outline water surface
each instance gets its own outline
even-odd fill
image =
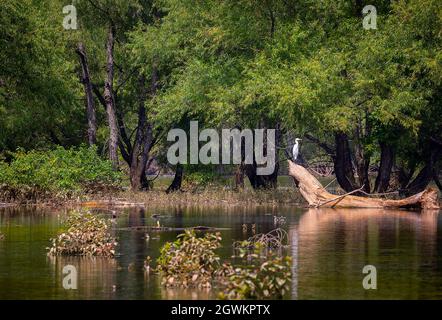
[[[290,253],[293,257],[291,299],[442,299],[442,219],[437,212],[420,212],[362,209],[357,210],[345,209],[300,209],[289,207],[242,206],[213,208],[189,206],[185,207],[162,207],[121,209],[114,230],[119,241],[116,259],[69,257],[50,258],[46,255],[49,239],[55,236],[68,210],[40,209],[30,207],[12,208],[0,208],[0,230],[6,238],[0,241],[0,299],[207,299],[215,297],[213,291],[165,289],[161,286],[157,276],[143,272],[143,262],[148,255],[155,259],[159,253],[159,249],[165,242],[174,240],[179,231],[173,231],[157,233],[150,232],[150,240],[146,240],[145,231],[124,228],[140,226],[153,226],[157,223],[151,214],[160,214],[160,225],[180,228],[203,225],[222,228],[223,245],[219,252],[223,259],[229,259],[232,254],[232,242],[245,239],[252,235],[252,224],[258,233],[267,232],[275,228],[273,216],[286,216],[286,223],[283,227],[289,234]],[[78,290],[63,290],[63,268],[67,265],[74,265],[78,271]],[[377,270],[377,290],[365,290],[361,284],[365,275],[361,272],[365,265],[374,265]],[[110,217],[109,211],[100,211],[96,213]],[[246,233],[243,229],[244,224],[249,225]]]

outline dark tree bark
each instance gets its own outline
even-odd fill
[[[269,175],[257,175],[257,170],[258,166],[255,160],[255,155],[253,164],[244,164],[244,171],[250,182],[253,189],[273,189],[277,188],[277,180],[278,178],[279,166],[278,147],[280,146],[282,137],[280,128],[278,123],[275,129],[275,167],[273,173]],[[267,155],[266,144],[267,138],[265,133],[264,135],[264,155]]]
[[[76,52],[80,58],[80,62],[82,69],[82,77],[81,82],[83,83],[85,94],[86,108],[86,112],[88,124],[88,141],[89,145],[96,145],[96,133],[97,129],[95,105],[93,96],[93,92],[88,63],[87,57],[84,44],[80,42],[78,45]]]
[[[431,149],[430,154],[426,161],[425,165],[418,174],[413,181],[409,183],[405,190],[402,191],[405,196],[409,196],[415,194],[424,190],[434,177],[434,170],[437,166],[437,162],[441,159],[442,155],[442,146],[435,143],[431,143]]]
[[[237,165],[235,173],[235,189],[244,189],[244,165],[242,164],[238,165]]]
[[[353,167],[351,160],[351,156],[349,143],[348,138],[346,134],[341,132],[335,133],[336,157],[334,163],[334,168],[336,177],[339,184],[346,192],[349,192],[359,188],[356,187],[354,176]]]
[[[140,94],[139,99],[138,122],[133,150],[131,158],[130,173],[131,186],[133,190],[148,189],[149,185],[146,175],[146,166],[148,162],[149,154],[152,147],[154,138],[153,135],[153,125],[147,118],[145,107],[145,102],[147,95],[146,85],[144,76],[140,76],[139,83],[140,87],[139,90]],[[151,96],[155,95],[157,90],[158,76],[155,64],[153,67],[150,91]]]
[[[271,2],[267,1],[266,0],[266,5],[268,9],[270,21],[270,35],[272,39],[274,37],[276,21],[275,15],[273,11],[272,4]]]
[[[120,131],[120,138],[118,144],[121,154],[126,163],[127,163],[129,167],[131,163],[131,159],[130,155],[132,154],[132,145],[127,136],[124,125],[120,126],[118,126],[118,127]],[[92,83],[92,87],[93,91],[100,103],[103,107],[105,111],[107,110],[106,103],[106,102],[97,85],[93,84]]]
[[[358,143],[355,146],[355,159],[358,176],[358,180],[359,184],[364,186],[364,191],[368,193],[370,192],[370,184],[368,172],[370,160],[366,155],[364,148]]]
[[[379,171],[375,183],[374,192],[382,193],[386,192],[389,186],[391,174],[392,169],[394,161],[394,154],[393,147],[384,142],[380,142],[381,155]]]
[[[183,176],[183,173],[184,169],[182,164],[178,163],[176,166],[176,170],[174,178],[171,184],[166,191],[166,193],[170,193],[172,192],[179,191],[181,188]]]
[[[256,163],[252,164],[245,164],[245,169],[244,171],[248,178],[253,189],[275,189],[277,186],[277,181],[279,166],[278,162],[275,164],[275,168],[274,172],[270,175],[257,175],[257,169],[258,167]]]
[[[408,184],[413,176],[416,169],[416,165],[414,163],[411,168],[407,172],[405,168],[401,166],[398,170],[398,180],[400,187],[400,189],[405,189]]]
[[[106,48],[107,63],[106,64],[106,77],[104,89],[104,101],[105,99],[107,117],[109,128],[110,135],[109,138],[109,157],[115,170],[118,168],[118,144],[119,140],[118,135],[118,129],[116,115],[116,109],[113,89],[114,69],[114,54],[115,32],[115,27],[111,24],[108,30],[108,36]]]
[[[367,113],[366,112],[364,121],[359,117],[355,132],[355,157],[356,169],[358,176],[358,182],[360,186],[364,186],[363,189],[366,193],[370,193],[371,188],[370,186],[369,173],[370,157],[367,153],[363,145],[363,139],[371,134],[371,128]]]
[[[433,178],[435,183],[438,187],[441,192],[442,190],[442,184],[439,179],[439,175],[437,171],[438,170],[434,170]]]

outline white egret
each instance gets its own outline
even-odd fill
[[[293,152],[293,157],[294,161],[296,161],[298,157],[299,153],[300,146],[299,141],[303,140],[299,138],[296,138],[295,141],[295,143],[293,147],[292,154]]]

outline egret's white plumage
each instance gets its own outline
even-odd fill
[[[295,140],[295,144],[294,144],[292,152],[293,154],[293,159],[296,160],[297,160],[299,153],[300,146],[299,141],[303,140],[299,138],[296,138]]]

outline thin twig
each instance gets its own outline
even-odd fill
[[[336,201],[336,203],[331,206],[333,207],[337,204],[343,199],[347,196],[360,191],[364,188],[364,184],[361,188],[357,189],[354,190],[345,194],[330,200],[326,201],[315,206],[317,208],[318,208],[326,204],[331,202]]]

